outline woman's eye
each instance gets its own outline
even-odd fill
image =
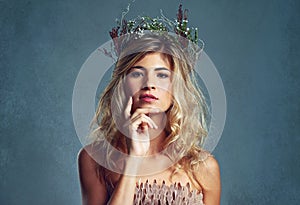
[[[137,78],[142,76],[144,75],[140,72],[131,72],[130,75],[131,76],[135,78]]]
[[[168,74],[160,73],[156,75],[158,76],[156,77],[163,78],[168,78],[170,76]]]

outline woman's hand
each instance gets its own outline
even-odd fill
[[[159,113],[159,109],[153,108],[139,108],[135,110],[133,114],[131,114],[132,103],[133,103],[132,97],[130,97],[126,107],[125,110],[125,114],[124,112],[126,122],[124,126],[125,126],[128,131],[127,138],[127,145],[129,152],[130,155],[141,156],[145,156],[147,153],[149,149],[150,145],[150,141],[149,128],[152,129],[157,129],[158,127],[155,123],[149,116],[149,114],[155,113]]]

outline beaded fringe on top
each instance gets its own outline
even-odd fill
[[[186,186],[181,186],[181,183],[175,184],[168,186],[163,182],[162,186],[157,185],[156,180],[152,185],[147,182],[145,184],[141,183],[142,184],[137,184],[135,191],[134,200],[134,205],[204,205],[203,200],[203,194],[195,190],[190,190],[189,182]]]

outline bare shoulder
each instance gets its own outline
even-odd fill
[[[196,165],[194,170],[196,179],[201,186],[204,198],[204,204],[211,205],[220,205],[221,189],[221,185],[220,172],[219,165],[217,161],[214,156],[209,153],[205,151],[200,151],[200,159],[199,161]]]
[[[97,155],[99,155],[104,154],[98,150],[101,150],[101,145],[99,144],[90,144],[80,149],[80,150],[78,154],[78,164],[79,166],[83,165],[85,167],[96,168],[100,168],[101,166],[96,162],[95,157]],[[93,157],[92,155],[93,153]]]
[[[200,162],[199,163],[199,167],[203,168],[204,170],[204,168],[210,171],[211,172],[215,172],[219,173],[219,164],[218,162],[213,155],[209,154],[207,154],[207,157],[205,159]]]
[[[203,189],[205,190],[220,189],[220,170],[218,161],[216,160],[214,156],[203,150],[201,154],[203,158],[198,162],[195,172],[197,172],[195,174]]]
[[[94,160],[90,155],[87,150],[88,149],[90,148],[86,147],[83,147],[85,148],[80,149],[78,155],[77,160],[78,158],[78,165],[81,166],[81,165],[88,166],[97,166],[97,164]]]
[[[80,150],[78,154],[78,166],[80,182],[81,187],[82,199],[83,204],[87,205],[94,204],[104,204],[107,202],[108,198],[107,192],[104,179],[103,176],[102,170],[98,164],[90,155],[88,151],[87,152],[88,147],[85,147]]]
[[[92,156],[90,156],[89,151],[88,152],[89,147],[85,147],[81,149],[78,154],[78,164],[79,174],[81,182],[88,183],[94,183],[97,181],[104,183],[103,182],[103,170],[99,164],[94,160]]]

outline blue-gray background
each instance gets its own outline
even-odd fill
[[[31,0],[0,0],[0,24],[1,34],[0,59],[1,63],[0,92],[0,204],[6,205],[29,204],[51,205],[56,204],[80,204],[80,192],[76,160],[78,151],[81,147],[73,125],[71,108],[73,87],[80,67],[89,55],[100,45],[109,39],[108,32],[115,23],[115,19],[127,5],[127,1],[115,0],[103,1],[85,0]],[[206,51],[216,65],[222,78],[227,95],[228,109],[226,124],[221,141],[213,153],[220,163],[222,179],[222,204],[296,204],[300,199],[300,128],[300,101],[299,97],[300,41],[300,1],[296,0],[208,0],[192,1],[184,1],[184,7],[190,9],[190,24],[199,27],[201,37],[206,43]],[[160,7],[168,17],[175,17],[178,1],[170,0],[135,0],[128,17],[140,14],[158,15]]]

